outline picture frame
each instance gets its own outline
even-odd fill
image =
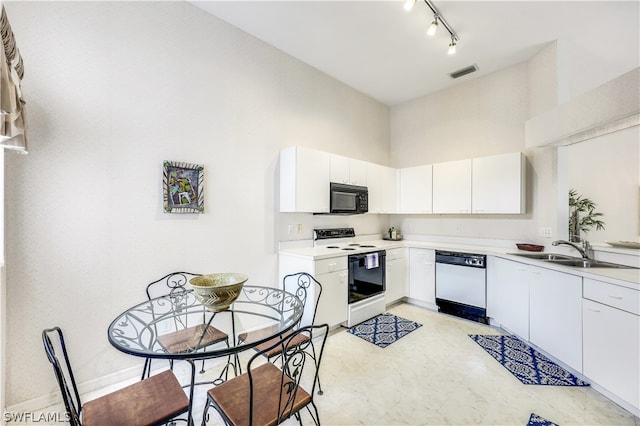
[[[167,213],[204,213],[204,166],[190,163],[170,161],[163,161],[163,189],[164,211]]]

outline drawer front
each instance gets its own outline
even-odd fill
[[[315,274],[317,275],[337,271],[344,270],[348,268],[347,256],[342,256],[338,257],[330,258],[318,260],[315,263]]]
[[[640,291],[596,280],[585,278],[584,280],[583,297],[609,306],[624,310],[633,314],[640,315]]]
[[[397,248],[393,249],[387,249],[386,252],[386,259],[387,261],[392,260],[399,259],[404,257],[404,249],[402,248]]]

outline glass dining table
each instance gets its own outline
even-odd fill
[[[124,311],[113,320],[108,329],[108,341],[118,350],[131,355],[150,359],[183,360],[191,365],[191,379],[188,385],[190,405],[188,415],[188,424],[192,424],[192,405],[196,383],[195,378],[196,372],[195,361],[227,356],[226,373],[232,368],[236,374],[241,370],[238,354],[256,346],[292,329],[301,319],[304,309],[302,302],[297,296],[277,288],[245,285],[236,301],[226,311],[210,312],[196,298],[192,290],[182,290],[143,302]],[[221,373],[219,378],[204,383],[216,384],[224,380]]]

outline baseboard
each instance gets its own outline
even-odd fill
[[[108,388],[115,385],[122,387],[140,380],[142,369],[142,363],[140,365],[121,370],[99,378],[94,379],[78,384],[78,390],[81,396],[82,401],[87,401],[92,399],[91,393],[105,393]],[[35,398],[23,401],[5,408],[5,412],[20,413],[31,412],[35,412],[58,405],[62,406],[61,394],[56,382],[55,392],[39,396]],[[53,371],[50,372],[53,380]]]

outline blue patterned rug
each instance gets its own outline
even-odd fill
[[[468,335],[524,384],[568,386],[589,386],[589,384],[579,379],[550,360],[514,336],[510,335],[505,336],[491,335]]]
[[[560,426],[544,418],[543,418],[535,413],[531,413],[529,420],[529,421],[526,426]]]
[[[361,323],[348,329],[348,332],[380,347],[384,348],[388,346],[413,331],[422,326],[422,324],[399,317],[392,314],[384,313]]]

